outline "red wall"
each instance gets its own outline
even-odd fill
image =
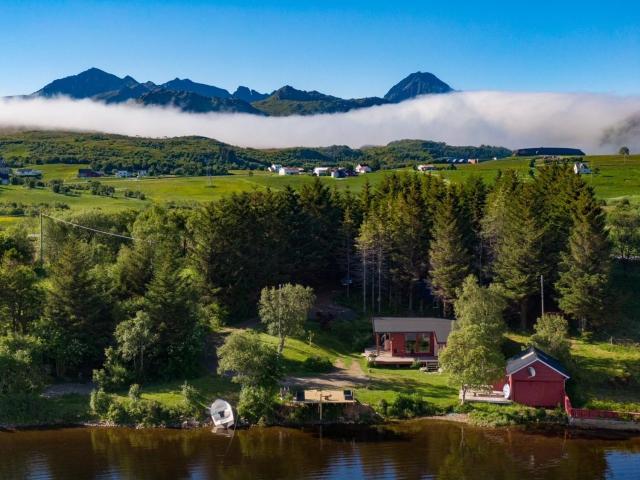
[[[558,405],[563,405],[565,393],[565,377],[539,361],[537,361],[530,365],[537,372],[533,378],[529,376],[528,366],[509,376],[509,381],[511,389],[511,400],[515,402],[534,407],[555,407]]]
[[[405,347],[405,333],[391,333],[391,353],[395,356],[412,356],[406,352]],[[433,333],[424,333],[430,336],[430,352],[421,352],[413,354],[415,356],[433,356],[435,338]],[[419,341],[422,337],[423,334],[417,334],[417,340]]]

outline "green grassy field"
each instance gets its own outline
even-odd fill
[[[105,210],[114,210],[130,208],[141,208],[152,203],[176,202],[180,203],[207,202],[237,192],[247,192],[267,189],[280,190],[289,185],[296,189],[314,180],[309,175],[282,177],[262,172],[233,171],[232,175],[217,177],[169,177],[133,179],[100,178],[100,182],[113,186],[117,190],[114,198],[95,196],[84,192],[78,195],[57,195],[47,188],[29,189],[19,186],[0,186],[0,203],[15,202],[31,205],[65,203],[72,209],[99,208]],[[590,156],[586,159],[593,169],[599,169],[599,173],[586,176],[586,180],[594,186],[599,197],[609,201],[625,197],[640,204],[640,155],[633,155],[625,159],[621,156]],[[507,158],[474,165],[461,165],[455,170],[442,170],[435,173],[452,182],[462,182],[472,175],[479,175],[491,183],[500,170],[515,169],[526,175],[529,169],[530,158]],[[368,180],[373,186],[380,182],[390,171],[381,171],[363,176],[341,179],[321,178],[323,182],[339,190],[350,189],[357,193]],[[50,164],[33,167],[44,171],[43,180],[62,179],[70,183],[81,183],[85,181],[76,178],[78,165]],[[123,197],[126,189],[145,193],[147,199],[143,201]]]

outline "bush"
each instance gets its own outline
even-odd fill
[[[275,411],[276,402],[275,398],[275,394],[272,390],[258,387],[252,387],[245,386],[241,389],[238,407],[238,412],[241,417],[252,423],[269,423],[273,418]]]
[[[202,416],[203,407],[201,400],[200,402],[201,394],[196,388],[185,381],[181,388],[181,393],[184,398],[183,402],[186,410],[192,417],[198,418]]]
[[[165,406],[155,401],[132,397],[122,398],[106,393],[102,390],[94,390],[91,395],[90,404],[93,413],[102,421],[118,425],[152,427],[174,425],[179,425],[185,420],[192,418],[189,411],[184,405],[175,407]]]
[[[325,357],[313,356],[305,359],[303,363],[303,367],[305,371],[309,372],[313,372],[322,373],[331,371],[333,369],[333,365],[331,361]]]
[[[420,395],[416,394],[409,395],[407,394],[401,394],[388,406],[388,415],[397,418],[412,418],[420,416],[434,415],[437,411],[436,407],[423,399]]]

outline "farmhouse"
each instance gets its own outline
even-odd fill
[[[355,169],[355,172],[358,174],[364,174],[372,172],[372,170],[370,166],[366,164],[358,164]]]
[[[313,175],[318,176],[329,176],[331,172],[331,171],[330,167],[315,167],[313,171]]]
[[[115,172],[115,176],[119,178],[129,178],[133,176],[134,175],[130,172],[125,170],[118,170]]]
[[[582,174],[591,174],[592,172],[591,170],[587,164],[582,162],[575,162],[573,166],[574,173],[577,175]]]
[[[267,170],[270,172],[275,173],[279,173],[279,172],[282,167],[282,165],[280,164],[272,164]]]
[[[421,172],[433,171],[437,170],[435,166],[431,164],[427,164],[429,165],[419,165],[417,166],[417,170]]]
[[[279,176],[298,175],[300,172],[299,168],[293,167],[281,167],[278,171]]]
[[[376,347],[365,350],[365,354],[377,365],[412,365],[415,361],[427,364],[436,364],[440,349],[445,346],[454,321],[449,319],[425,317],[374,317],[372,321]]]
[[[540,350],[534,347],[530,348],[511,358],[507,362],[503,391],[506,398],[518,403],[534,407],[555,407],[563,404],[565,395],[565,383],[570,377],[566,369],[561,365],[559,361]]]

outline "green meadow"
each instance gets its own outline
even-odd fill
[[[308,175],[283,177],[258,171],[237,170],[226,176],[206,177],[150,177],[139,179],[122,179],[111,177],[99,178],[100,182],[115,187],[114,197],[95,196],[85,191],[71,195],[55,194],[48,188],[38,188],[30,189],[23,186],[0,186],[0,204],[19,203],[26,205],[55,204],[65,204],[72,210],[94,208],[109,211],[133,208],[143,208],[152,203],[174,202],[181,204],[210,201],[235,193],[269,189],[280,190],[290,186],[296,190],[314,181],[312,176]],[[586,176],[588,182],[593,185],[599,197],[607,201],[613,201],[625,197],[636,203],[640,203],[640,155],[633,155],[626,158],[616,155],[613,156],[590,156],[585,159],[596,173]],[[478,165],[460,165],[454,170],[439,170],[435,174],[453,182],[463,182],[471,176],[478,175],[491,184],[500,170],[515,169],[528,176],[531,159],[511,157],[503,159],[484,162]],[[367,180],[373,187],[393,171],[385,170],[366,175],[343,179],[321,178],[322,182],[339,190],[349,189],[354,192],[359,192]],[[79,165],[61,164],[33,165],[44,173],[43,180],[61,179],[68,183],[83,183],[87,181],[76,178]],[[145,194],[145,200],[124,197],[125,190],[138,191]],[[0,216],[0,229],[15,220]]]

